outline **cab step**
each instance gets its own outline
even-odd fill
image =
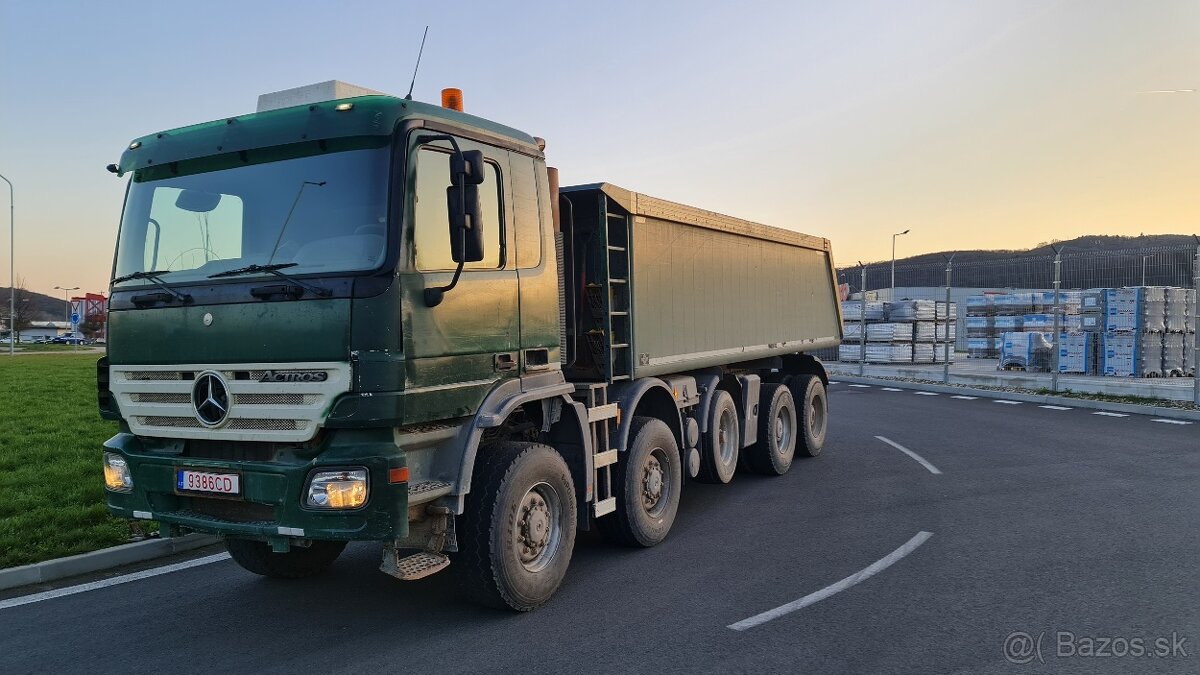
[[[429,502],[450,494],[453,486],[449,483],[434,481],[425,481],[420,483],[410,484],[408,492],[408,502],[410,507],[414,505]]]
[[[444,554],[422,551],[399,559],[394,548],[386,546],[381,571],[400,580],[409,581],[417,580],[434,574],[444,569],[450,565],[450,559]]]

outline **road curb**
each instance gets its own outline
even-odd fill
[[[187,551],[217,543],[220,539],[214,535],[189,534],[179,537],[150,539],[91,552],[8,569],[0,570],[0,590],[57,580],[73,576],[95,572]]]
[[[979,389],[963,386],[958,386],[854,376],[830,372],[830,378],[840,382],[886,386],[898,388],[1017,401],[1050,405],[1143,415],[1196,422],[1200,422],[1200,411],[1157,406],[1101,401],[1081,398]]]

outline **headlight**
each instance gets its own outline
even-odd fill
[[[108,490],[120,492],[129,492],[133,486],[133,482],[129,468],[125,459],[116,453],[103,452],[103,464],[105,485]]]
[[[352,470],[322,471],[312,474],[307,493],[307,505],[311,507],[333,509],[353,509],[361,507],[366,503],[368,494],[368,474],[366,469],[354,469]]]

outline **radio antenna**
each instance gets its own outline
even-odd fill
[[[410,84],[410,88],[404,100],[412,100],[412,94],[421,59],[422,54],[429,28],[428,24],[425,28],[417,58],[411,83]]]

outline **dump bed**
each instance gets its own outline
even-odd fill
[[[568,203],[563,220],[569,324],[567,333],[570,375],[610,381],[665,374],[835,346],[841,341],[841,321],[829,240],[771,227],[639,194],[606,183],[561,188]]]

